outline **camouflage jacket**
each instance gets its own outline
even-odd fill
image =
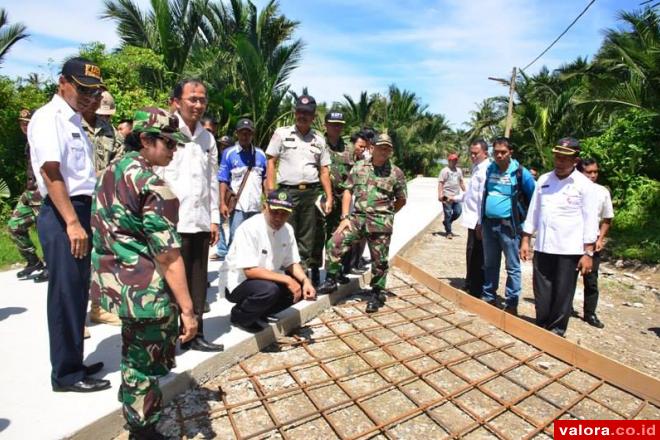
[[[38,188],[35,175],[32,166],[31,160],[30,145],[26,142],[25,150],[26,162],[26,189],[29,191],[38,191]]]
[[[366,228],[369,233],[391,233],[394,219],[394,205],[396,199],[405,199],[407,195],[405,176],[401,170],[389,161],[381,167],[375,167],[370,159],[356,162],[349,174],[347,179],[341,187],[348,190],[354,195],[355,207],[354,215],[366,216]]]
[[[120,159],[112,163],[98,179],[92,210],[92,221],[93,234],[91,295],[100,299],[101,306],[123,318],[161,318],[171,315],[170,303],[172,299],[165,289],[166,284],[161,271],[155,259],[156,255],[181,246],[181,240],[176,230],[179,202],[164,181],[154,173],[150,164],[137,152],[129,152]]]
[[[332,163],[329,168],[333,193],[340,203],[343,190],[339,187],[346,180],[353,165],[352,153],[346,146],[344,141],[341,137],[336,149],[332,148],[326,136],[326,144],[328,145]]]
[[[97,174],[105,170],[111,161],[122,156],[124,152],[123,140],[108,120],[97,117],[94,129],[82,118],[82,125],[94,148],[94,164]]]

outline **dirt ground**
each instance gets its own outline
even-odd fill
[[[657,267],[629,268],[617,268],[614,264],[602,263],[599,282],[600,295],[597,314],[605,326],[604,330],[591,327],[582,320],[583,293],[580,278],[574,302],[574,308],[579,316],[570,319],[566,338],[653,376],[660,378],[660,272]],[[442,222],[439,217],[433,223],[428,233],[407,250],[404,256],[420,267],[458,288],[463,288],[465,273],[465,250],[467,231],[457,221],[452,225],[456,236],[451,240],[445,238]],[[522,264],[523,286],[523,297],[519,305],[519,315],[533,320],[535,315],[532,285],[532,265],[530,261]],[[500,288],[498,293],[502,296],[506,278],[502,261]]]

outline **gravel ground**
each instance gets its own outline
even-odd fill
[[[660,379],[660,279],[660,274],[656,267],[637,269],[621,269],[606,263],[601,265],[599,285],[600,295],[597,314],[605,326],[604,330],[591,327],[582,320],[583,295],[581,278],[578,282],[574,305],[579,317],[571,318],[566,335],[567,339],[619,361]],[[451,240],[445,238],[441,218],[437,218],[433,223],[428,233],[407,250],[403,256],[427,271],[458,288],[463,288],[465,273],[465,250],[467,231],[457,222],[452,225],[456,236]],[[532,262],[524,262],[522,266],[523,287],[519,310],[519,315],[533,320],[535,315],[532,286]],[[504,260],[502,260],[500,295],[503,295],[503,287],[505,283]]]

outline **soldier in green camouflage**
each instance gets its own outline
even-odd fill
[[[193,339],[197,331],[197,323],[187,285],[184,266],[180,253],[181,239],[176,230],[179,204],[177,199],[162,179],[155,174],[152,167],[169,165],[178,144],[188,141],[178,129],[178,119],[162,109],[146,108],[135,112],[133,131],[124,141],[129,151],[122,158],[111,163],[98,179],[92,210],[93,241],[91,294],[98,299],[104,309],[121,317],[122,333],[121,387],[118,395],[131,439],[156,439],[165,438],[156,431],[156,424],[160,418],[162,397],[158,381],[159,376],[167,374],[173,366],[178,327],[179,312],[184,329],[179,339],[183,342]]]
[[[42,197],[38,189],[31,163],[29,145],[26,141],[25,153],[27,164],[26,172],[27,176],[26,188],[19,198],[14,210],[8,222],[9,232],[12,240],[27,263],[25,267],[16,274],[19,279],[32,279],[36,282],[48,281],[48,271],[36,253],[36,249],[29,235],[30,228],[35,224],[41,203]],[[26,109],[22,109],[19,113],[19,124],[23,134],[27,136],[27,127],[32,113]]]
[[[326,129],[325,138],[329,151],[332,162],[329,167],[333,196],[333,206],[331,212],[325,216],[325,227],[317,230],[318,238],[322,242],[315,244],[314,249],[322,252],[324,246],[332,236],[340,222],[341,210],[341,205],[343,190],[340,186],[346,180],[354,162],[352,152],[346,145],[341,135],[345,124],[344,115],[340,112],[332,111],[325,114],[325,123]],[[340,273],[337,279],[342,284],[350,281],[344,275]],[[322,257],[320,254],[317,259],[321,261]]]
[[[110,162],[122,156],[124,149],[122,136],[118,134],[111,123],[110,118],[116,111],[113,97],[109,92],[105,91],[98,98],[98,102],[97,106],[91,106],[89,111],[83,113],[82,125],[94,148],[94,164],[97,176],[106,169]]]
[[[341,267],[340,261],[343,255],[349,251],[353,242],[366,237],[370,249],[372,265],[371,295],[365,310],[369,313],[377,311],[385,300],[385,288],[388,269],[388,251],[393,228],[394,216],[406,203],[406,183],[404,173],[389,160],[393,151],[393,145],[389,136],[383,133],[377,140],[371,159],[356,162],[343,186],[341,222],[333,235],[326,252],[327,262],[327,278],[317,291],[321,293],[330,293],[338,287],[336,279]],[[348,215],[352,194],[355,198],[354,212]]]

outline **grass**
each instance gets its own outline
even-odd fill
[[[647,264],[656,264],[660,263],[660,222],[657,217],[642,227],[635,227],[619,228],[613,227],[609,235],[610,239],[606,247],[608,255],[613,259],[621,259],[628,260],[635,259]]]
[[[7,270],[15,263],[25,264],[25,260],[21,256],[13,242],[8,232],[7,228],[4,226],[0,228],[0,270]],[[42,251],[35,228],[31,228],[30,233],[30,237],[37,248],[37,252],[40,257],[42,256]]]

